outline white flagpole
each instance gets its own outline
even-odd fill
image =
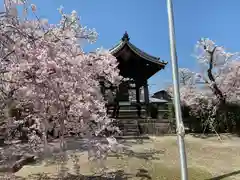
[[[184,140],[185,132],[184,125],[182,119],[181,107],[180,102],[179,80],[178,73],[178,68],[177,57],[175,41],[174,22],[173,13],[172,0],[167,0],[168,19],[169,23],[169,29],[170,49],[171,58],[172,70],[173,81],[174,91],[174,99],[175,113],[177,129],[177,137],[179,149],[180,158],[181,174],[181,180],[188,180],[187,162],[186,158],[185,145]]]

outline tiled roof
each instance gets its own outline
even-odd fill
[[[161,62],[159,57],[155,57],[148,54],[141,50],[131,43],[129,41],[130,39],[126,31],[125,34],[124,33],[123,37],[119,43],[112,48],[110,49],[110,53],[114,55],[115,54],[121,50],[124,46],[128,46],[136,55],[148,61],[150,61],[157,64],[164,66],[168,63],[163,61],[162,60]]]

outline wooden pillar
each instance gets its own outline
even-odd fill
[[[150,114],[149,113],[149,92],[147,80],[144,84],[144,97],[146,108],[146,114],[148,118]]]
[[[141,115],[141,111],[140,96],[140,88],[136,83],[136,104],[137,102],[136,106],[137,110],[137,114],[140,119]]]
[[[136,85],[136,102],[139,103],[140,103],[140,90],[139,86]]]

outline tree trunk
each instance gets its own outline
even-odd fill
[[[214,77],[212,72],[213,68],[213,58],[214,52],[215,52],[217,47],[216,47],[211,51],[207,50],[210,56],[209,67],[207,71],[208,77],[211,82],[212,85],[211,88],[214,94],[217,98],[217,103],[215,105],[217,109],[215,113],[214,111],[213,117],[215,117],[215,118],[222,113],[223,113],[223,119],[219,119],[220,121],[223,120],[223,123],[226,123],[227,121],[226,101],[226,97],[217,85],[216,82],[215,77]],[[205,49],[206,51],[206,46]]]

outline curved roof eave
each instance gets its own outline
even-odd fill
[[[155,63],[156,63],[160,65],[165,66],[167,63],[160,61],[160,58],[159,57],[155,57],[148,54],[138,48],[131,43],[129,42],[127,42],[128,47],[136,54],[140,57],[147,60],[152,62]]]
[[[119,43],[109,50],[111,54],[115,54],[116,53],[123,48],[126,43],[126,41],[120,41]]]
[[[120,51],[126,44],[134,53],[140,57],[149,61],[155,63],[159,65],[164,66],[168,63],[166,62],[160,61],[160,58],[159,57],[155,57],[148,54],[141,50],[131,43],[129,41],[128,35],[124,35],[128,37],[126,38],[122,38],[122,39],[119,43],[109,50],[112,55],[113,53],[113,55]]]

